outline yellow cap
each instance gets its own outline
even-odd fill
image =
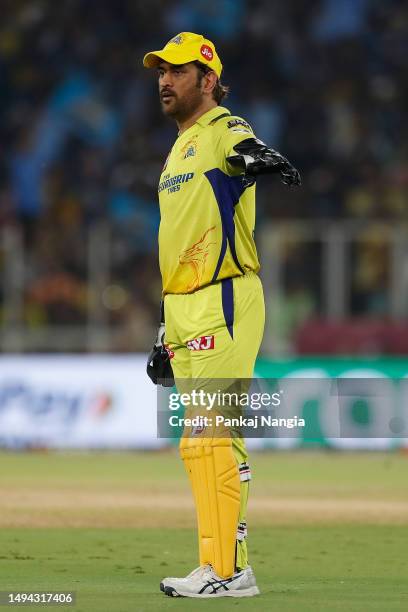
[[[220,77],[222,70],[222,65],[212,42],[197,34],[188,32],[182,32],[170,40],[162,50],[153,51],[145,55],[143,61],[143,65],[147,68],[157,67],[161,61],[165,61],[171,64],[175,64],[179,65],[194,61],[198,61],[206,65],[210,68]]]

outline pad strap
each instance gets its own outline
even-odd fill
[[[250,481],[251,479],[251,472],[248,463],[244,462],[239,464],[239,471],[240,481],[243,482]]]
[[[241,522],[238,524],[237,533],[237,540],[239,541],[243,541],[247,536],[247,526],[246,522]]]

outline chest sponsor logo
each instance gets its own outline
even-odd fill
[[[191,340],[187,342],[187,348],[192,351],[209,350],[214,349],[214,334],[209,336],[204,336]]]
[[[187,183],[194,178],[194,171],[189,173],[185,173],[172,176],[168,174],[163,176],[163,180],[159,184],[158,189],[158,193],[162,192],[163,190],[167,190],[168,193],[171,193],[179,191],[183,184]]]

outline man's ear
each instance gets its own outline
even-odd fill
[[[217,82],[218,78],[215,72],[213,71],[209,71],[211,72],[206,73],[203,78],[202,80],[203,92],[206,93],[211,93],[213,90]]]

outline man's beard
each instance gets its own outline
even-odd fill
[[[161,99],[161,105],[162,111],[165,115],[170,117],[177,121],[183,121],[189,118],[198,109],[202,102],[202,95],[199,88],[195,87],[180,100],[175,93],[171,95],[170,102],[167,106]]]

